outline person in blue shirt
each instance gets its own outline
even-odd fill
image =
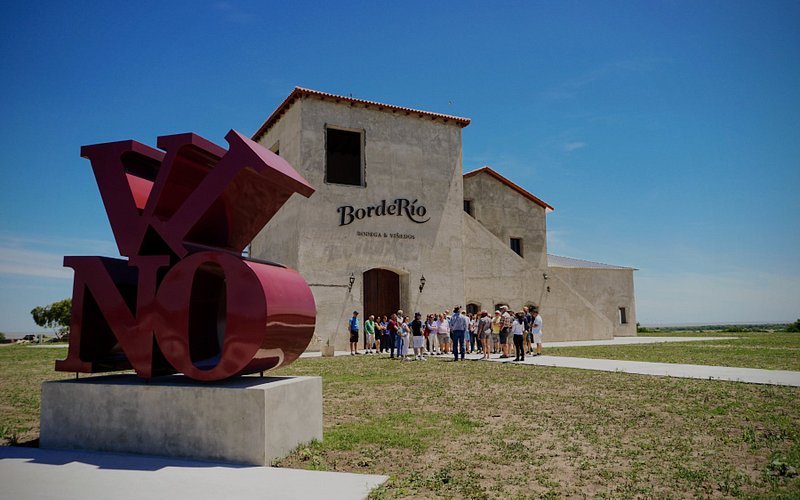
[[[460,307],[454,307],[453,315],[450,321],[451,335],[453,343],[453,349],[454,361],[459,361],[459,350],[460,352],[460,358],[463,362],[465,354],[465,333],[468,328],[468,324],[467,320],[460,312]]]
[[[357,348],[359,337],[359,330],[358,311],[353,311],[353,317],[349,320],[348,327],[350,335],[350,347],[351,355],[359,354]]]

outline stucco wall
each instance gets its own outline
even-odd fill
[[[401,307],[408,312],[441,310],[463,302],[464,292],[462,245],[461,129],[458,125],[405,114],[380,111],[346,103],[334,103],[313,98],[305,98],[297,102],[259,142],[267,148],[280,140],[280,152],[317,191],[308,199],[291,199],[284,210],[259,235],[252,248],[254,258],[275,258],[297,269],[309,283],[317,303],[317,336],[324,342],[331,338],[338,349],[347,347],[346,323],[353,310],[363,311],[362,273],[373,268],[387,268],[401,275]],[[328,184],[324,179],[326,125],[364,131],[365,187]],[[428,221],[419,225],[404,216],[386,216],[366,218],[341,227],[338,207],[347,204],[362,208],[385,200],[389,203],[398,198],[406,198],[426,207]],[[357,278],[350,293],[346,287],[351,272]],[[421,295],[418,290],[420,277],[425,274],[426,285]],[[283,255],[295,251],[296,262]],[[362,236],[358,232],[371,232],[380,237]],[[408,235],[405,239],[391,238],[392,234]],[[320,347],[312,343],[310,350]]]
[[[297,100],[258,142],[269,149],[279,143],[280,153],[317,190],[308,200],[295,194],[252,242],[251,256],[276,261],[297,269],[309,283],[317,305],[317,339],[308,348],[315,351],[328,340],[340,350],[348,347],[347,322],[353,310],[363,311],[362,273],[376,267],[392,270],[400,276],[400,307],[409,313],[440,311],[473,302],[490,311],[498,303],[507,303],[515,311],[528,304],[537,304],[543,316],[546,341],[604,339],[617,335],[636,335],[632,270],[547,268],[545,209],[484,172],[462,178],[461,126],[417,115],[368,109],[357,103],[327,101],[311,96]],[[365,186],[350,186],[325,183],[325,126],[364,131]],[[342,226],[338,210],[343,204],[363,209],[385,200],[388,204],[401,197],[426,208],[425,223],[416,223],[403,215],[372,216]],[[509,247],[510,237],[523,238],[523,258],[515,254]],[[628,325],[618,325],[618,307],[628,307]],[[463,199],[472,199],[474,218],[463,212]],[[427,283],[420,294],[419,281],[424,274]],[[347,288],[351,272],[355,279],[352,290]]]
[[[547,265],[546,254],[546,224],[545,209],[511,189],[487,173],[479,173],[463,179],[464,189],[464,199],[471,200],[474,217],[478,221],[507,246],[510,246],[510,238],[522,238],[523,256],[533,267],[542,268]]]
[[[613,325],[595,306],[563,280],[552,277],[547,269],[536,268],[513,252],[507,245],[476,220],[464,213],[464,252],[466,301],[479,304],[483,310],[492,311],[495,304],[504,302],[515,311],[530,303],[538,306],[544,322],[543,330],[545,341],[608,339],[613,337]],[[548,279],[544,280],[544,272],[548,272]]]
[[[296,269],[299,255],[298,247],[299,241],[299,232],[291,229],[300,219],[303,206],[308,200],[304,197],[295,193],[254,239],[251,244],[250,255],[256,258],[277,262]],[[295,168],[301,163],[301,138],[302,126],[300,109],[292,106],[259,143],[268,149],[274,150],[276,142],[279,146],[279,154]]]
[[[613,335],[618,336],[636,336],[636,317],[633,275],[633,269],[592,269],[551,267],[548,273],[563,280],[594,305],[610,322],[613,326]],[[627,324],[620,324],[619,307],[626,307]]]

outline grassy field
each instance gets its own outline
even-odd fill
[[[0,443],[7,444],[14,442],[25,442],[38,438],[40,391],[40,386],[43,381],[74,377],[75,375],[53,371],[55,359],[62,359],[66,357],[67,348],[36,348],[20,345],[0,345]]]
[[[715,381],[662,378],[624,374],[479,362],[454,363],[439,359],[405,363],[372,356],[303,359],[275,374],[323,376],[325,442],[303,446],[275,465],[286,467],[387,474],[392,479],[372,494],[374,498],[519,498],[571,496],[613,497],[764,496],[799,497],[800,489],[800,389]],[[22,440],[36,436],[40,381],[65,376],[52,371],[52,360],[64,356],[64,350],[2,347],[0,351],[0,419],[5,445],[10,441],[9,428]]]
[[[728,339],[680,343],[669,343],[611,346],[574,347],[546,348],[546,354],[551,355],[641,361],[712,365],[754,368],[791,370],[800,370],[800,334],[779,332],[747,332],[737,333],[715,332],[640,333],[640,336],[680,337],[685,336],[701,337],[705,336],[722,337],[732,337]]]

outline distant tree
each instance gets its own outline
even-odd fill
[[[6,340],[5,334],[2,332],[0,332],[0,342],[2,342]]]
[[[41,306],[34,308],[31,312],[34,322],[39,326],[43,328],[52,329],[58,339],[62,339],[69,330],[72,303],[70,299],[65,299],[43,307]]]
[[[793,323],[788,325],[785,331],[790,332],[800,332],[800,319],[799,319]]]

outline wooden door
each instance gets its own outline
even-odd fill
[[[364,310],[362,314],[365,319],[372,315],[377,318],[384,315],[389,316],[400,308],[400,284],[399,275],[391,271],[383,269],[371,269],[363,274],[363,294]]]

